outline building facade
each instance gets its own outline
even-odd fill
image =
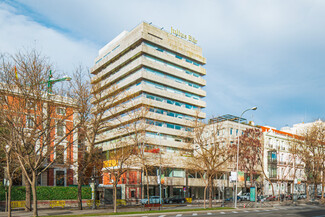
[[[264,170],[267,177],[271,180],[273,187],[275,195],[297,193],[301,194],[305,193],[305,183],[306,179],[304,171],[304,166],[297,156],[293,155],[290,149],[294,148],[296,135],[294,134],[278,130],[274,128],[267,126],[261,126],[263,134],[264,146]],[[272,194],[272,187],[270,183],[265,179],[264,190],[264,194],[268,195]]]
[[[204,76],[207,72],[203,67],[206,62],[200,47],[185,39],[167,32],[147,23],[142,23],[129,32],[123,32],[100,50],[99,54],[91,71],[93,75],[92,84],[101,95],[99,99],[93,100],[95,107],[107,100],[116,99],[112,106],[108,109],[103,119],[110,125],[97,136],[97,143],[107,155],[107,160],[111,159],[112,153],[117,148],[113,145],[134,132],[122,133],[117,130],[127,127],[137,119],[135,114],[145,107],[148,112],[141,118],[145,120],[145,136],[141,142],[144,153],[154,160],[153,167],[161,167],[161,161],[169,167],[165,169],[166,177],[165,182],[166,188],[162,191],[168,196],[184,191],[185,168],[183,152],[188,151],[187,133],[191,128],[191,121],[205,118],[205,113],[201,111],[206,105],[204,99],[206,92],[202,89],[206,83]],[[141,185],[145,184],[145,180],[141,176],[140,167],[132,180],[132,186],[124,187],[122,186],[128,183],[127,179],[123,179],[121,186],[126,195],[130,195],[134,198],[141,198],[144,193],[139,190]],[[151,181],[151,192],[157,195],[157,181]],[[104,178],[104,185],[111,184],[109,180]],[[150,172],[153,180],[156,173],[155,170]]]

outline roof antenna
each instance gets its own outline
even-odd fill
[[[153,23],[151,22],[148,24],[151,25]]]

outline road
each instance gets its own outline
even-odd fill
[[[242,209],[237,210],[209,211],[200,212],[192,211],[194,212],[172,213],[174,214],[163,213],[155,215],[152,214],[148,215],[135,215],[142,217],[209,217],[216,216],[220,217],[224,216],[231,217],[274,217],[281,216],[296,217],[294,216],[301,217],[325,217],[325,208],[305,206],[303,207],[284,207],[265,209],[246,209],[248,210]]]

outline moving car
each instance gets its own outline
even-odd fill
[[[175,196],[173,197],[172,197],[165,199],[165,203],[171,204],[174,203],[185,203],[186,201],[187,200],[183,197],[179,196]]]

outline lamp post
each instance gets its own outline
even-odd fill
[[[239,119],[238,120],[238,134],[237,149],[237,156],[236,171],[236,189],[235,191],[236,193],[234,197],[235,201],[235,208],[237,208],[237,191],[238,185],[237,187],[238,183],[238,169],[239,153],[239,141],[240,135],[239,137],[240,129],[240,121],[244,113],[250,110],[255,110],[258,108],[256,107],[252,107],[254,108],[247,109],[243,111]]]

